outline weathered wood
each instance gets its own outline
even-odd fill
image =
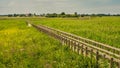
[[[74,51],[77,52],[77,43],[75,41],[74,46]]]
[[[60,35],[60,39],[62,43],[62,35]]]
[[[99,60],[99,52],[97,50],[96,55],[96,68],[99,68],[99,62],[98,64]]]
[[[77,50],[78,54],[81,54],[79,53],[80,51],[80,45],[79,47],[80,44],[78,42],[77,47],[78,47]]]
[[[73,40],[82,44],[83,44],[88,47],[98,50],[107,54],[115,56],[119,58],[119,55],[113,53],[103,49],[97,47],[83,42],[81,41],[79,41],[69,37],[69,39]],[[64,35],[63,34],[63,36],[64,36]]]
[[[90,43],[98,45],[102,47],[104,46],[104,48],[113,50],[113,49],[119,52],[120,52],[120,49],[113,47],[111,47],[111,46],[100,43],[96,42],[95,41],[83,38],[72,34],[71,36],[71,34],[69,35],[68,33],[66,34],[73,37],[74,36],[79,38],[80,39],[82,40],[80,41],[85,41]]]
[[[92,57],[93,53],[93,50],[92,48],[90,52],[91,58],[94,58]]]
[[[113,68],[113,63],[114,65],[113,58],[111,58],[110,63],[110,68]]]
[[[64,37],[63,41],[64,39],[64,45],[66,45],[66,38]]]
[[[72,49],[72,40],[70,40],[70,49]]]
[[[70,40],[68,38],[68,45],[70,48],[71,43],[70,45]]]
[[[66,38],[66,45],[69,45],[69,40],[70,39]]]
[[[72,41],[72,49],[74,52],[74,41]]]
[[[81,53],[82,55],[84,51],[83,50],[83,44],[80,46],[82,46],[81,49]]]
[[[88,49],[89,48],[85,47],[86,52],[85,53],[86,57],[88,54]]]
[[[62,37],[62,45],[64,45],[64,37]]]

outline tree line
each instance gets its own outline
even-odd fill
[[[61,14],[54,13],[40,14],[33,13],[23,14],[12,14],[4,15],[0,15],[1,16],[14,17],[46,17],[53,18],[58,17],[65,18],[68,17],[66,18],[71,17],[77,17],[75,18],[79,17],[83,17],[87,16],[96,17],[109,16],[120,16],[120,14],[79,14],[76,12],[75,12],[72,14],[67,14],[64,12],[59,13]]]

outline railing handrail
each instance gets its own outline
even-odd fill
[[[116,54],[120,54],[120,53],[120,49],[115,47],[112,47],[112,46],[101,43],[97,42],[93,40],[87,39],[76,35],[69,33],[56,29],[52,28],[46,26],[40,25],[41,26],[51,29],[58,32],[58,31],[67,35],[75,37],[79,40],[80,39],[84,40],[86,43],[87,43],[89,42],[88,41],[94,44],[99,45],[104,47],[102,48],[106,47],[104,48],[108,48],[113,51],[114,50],[118,52],[119,52],[119,53]],[[114,51],[114,53],[115,53],[115,52]],[[86,41],[87,41],[87,42],[86,42]]]
[[[93,46],[90,44],[77,40],[73,38],[68,37],[64,35],[61,36],[63,36],[73,40],[83,44],[88,46],[89,47],[100,51],[105,53],[116,57],[119,58],[120,55],[116,54],[113,53],[103,49],[99,48],[95,46]]]
[[[81,37],[78,36],[73,34],[69,33],[56,29],[42,25],[35,25],[31,23],[27,22],[28,23],[35,27],[43,32],[47,33],[47,34],[52,36],[59,40],[61,40],[61,42],[64,42],[64,40],[67,45],[68,41],[65,40],[68,39],[72,41],[73,42],[75,42],[75,44],[72,44],[73,47],[76,48],[76,43],[83,44],[82,45],[81,49],[82,47],[87,53],[88,49],[90,50],[93,50],[94,55],[96,55],[96,58],[97,62],[99,60],[98,58],[97,60],[98,56],[102,58],[104,58],[110,61],[110,68],[114,65],[111,64],[114,62],[118,65],[118,68],[120,68],[120,49],[118,48],[117,48],[107,45],[101,43],[91,40]],[[89,43],[91,42],[95,44],[93,44]],[[111,50],[113,51],[109,51],[109,49]],[[114,52],[116,51],[119,53]],[[101,47],[102,45],[102,49]]]

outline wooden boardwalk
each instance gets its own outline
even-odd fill
[[[34,27],[40,31],[45,33],[57,39],[64,45],[68,45],[70,48],[71,49],[79,54],[83,54],[84,56],[88,56],[92,58],[93,58],[93,55],[96,60],[97,65],[96,68],[99,68],[99,63],[100,59],[103,59],[108,60],[109,66],[109,68],[114,68],[112,67],[116,66],[116,68],[120,68],[120,49],[118,48],[117,48],[107,45],[101,43],[88,39],[72,34],[59,30],[45,26],[41,25],[37,25],[33,24],[29,21],[27,21],[27,24],[30,24]]]

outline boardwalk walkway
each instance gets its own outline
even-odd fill
[[[33,24],[29,21],[27,21],[27,23],[32,25],[34,27],[40,31],[49,35],[55,38],[60,41],[63,45],[68,45],[73,51],[79,53],[77,54],[82,54],[86,56],[88,56],[92,58],[93,58],[93,55],[96,60],[97,66],[98,68],[99,66],[99,60],[102,59],[108,60],[109,66],[109,68],[113,68],[115,66],[118,68],[120,68],[120,49],[118,48],[117,48],[107,45],[101,43],[88,39],[72,34],[56,29],[49,27],[41,25],[37,25]]]

